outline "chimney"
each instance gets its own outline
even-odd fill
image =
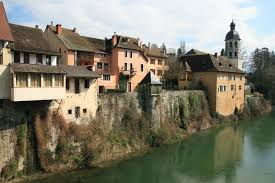
[[[58,35],[62,33],[62,25],[61,24],[57,24],[56,27],[56,32]]]
[[[151,43],[149,41],[148,45],[149,51],[151,48]]]
[[[75,33],[77,33],[77,28],[75,26],[73,29],[74,34]]]
[[[217,58],[218,58],[218,54],[217,52],[213,55]]]
[[[40,27],[37,25],[35,25],[35,28],[38,29]]]
[[[53,27],[53,22],[52,20],[50,26]]]
[[[118,42],[116,32],[114,32],[114,35],[112,37],[112,46],[118,45],[117,44],[117,40]]]

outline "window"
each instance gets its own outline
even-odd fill
[[[165,65],[168,65],[168,61],[166,59],[164,62]]]
[[[37,54],[36,56],[37,62],[38,64],[42,64],[42,55],[41,54]]]
[[[98,62],[97,64],[97,68],[100,69],[102,69],[102,62]]]
[[[230,43],[230,47],[232,48],[233,47],[233,43],[231,41]]]
[[[90,80],[89,79],[85,79],[84,83],[85,81],[84,86],[85,88],[89,88],[90,86]]]
[[[66,78],[66,90],[70,90],[70,79]]]
[[[2,109],[4,105],[4,100],[0,100],[0,108]]]
[[[87,113],[87,109],[85,109],[87,108],[83,109],[83,113],[86,114]]]
[[[14,62],[16,63],[20,63],[20,52],[15,51],[14,54]]]
[[[150,64],[154,64],[153,65],[155,64],[155,59],[150,59]]]
[[[141,64],[141,72],[145,71],[144,70],[144,66],[145,65]]]
[[[162,70],[157,70],[157,74],[158,76],[162,76],[163,72]]]
[[[149,70],[155,74],[155,69],[151,69]]]
[[[68,110],[68,114],[72,114],[72,110],[70,110],[72,109]]]
[[[110,81],[111,79],[110,80],[110,75],[106,74],[103,74],[103,80],[106,81]]]
[[[16,86],[19,87],[27,87],[28,85],[28,75],[23,73],[17,73],[16,76]]]
[[[130,58],[132,58],[132,51],[130,51]]]
[[[109,67],[109,63],[104,63],[104,69],[108,69]]]
[[[125,51],[125,56],[127,59],[127,51]]]
[[[133,65],[134,64],[130,63],[130,70],[133,70]]]
[[[236,80],[236,76],[234,74],[233,79]]]
[[[235,43],[235,47],[238,48],[238,42],[236,41]]]
[[[239,90],[242,90],[242,86],[240,84],[239,86]]]
[[[160,59],[158,59],[158,65],[162,65],[162,60]]]
[[[226,92],[226,86],[224,86],[220,85],[218,91],[222,92]]]
[[[219,91],[222,92],[223,92],[223,86],[218,87],[220,88]]]
[[[29,64],[29,53],[24,53],[24,62],[25,64]]]
[[[41,75],[39,74],[31,74],[31,87],[41,87]]]
[[[229,74],[228,80],[232,80],[232,76],[230,75]]]
[[[78,118],[80,117],[80,107],[75,107],[75,117]]]
[[[226,86],[223,86],[224,90],[225,93],[226,91]]]
[[[230,52],[229,56],[232,57],[232,52]]]
[[[55,75],[55,86],[58,87],[63,87],[63,75]]]
[[[124,70],[127,70],[127,63],[124,63]]]
[[[235,53],[235,57],[239,56],[238,55],[236,51]]]
[[[47,87],[52,87],[52,75],[48,74],[45,74],[44,77],[44,86]]]
[[[51,56],[48,56],[47,54],[46,59],[46,65],[51,65]]]
[[[231,85],[231,91],[235,90],[234,89],[234,85]]]
[[[241,75],[240,78],[241,82],[243,78]]]
[[[80,84],[79,79],[75,79],[75,94],[79,94],[80,92]]]

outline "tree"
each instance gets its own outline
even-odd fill
[[[161,47],[161,51],[164,53],[168,52],[167,51],[166,45],[163,43]]]
[[[178,58],[183,55],[182,52],[181,48],[180,47],[177,51],[177,56]]]
[[[221,56],[225,56],[225,51],[226,50],[222,49],[220,54]]]
[[[182,50],[182,54],[183,56],[186,52],[186,46],[185,41],[181,41],[180,46],[181,52]]]
[[[151,45],[152,50],[153,49],[159,48],[158,47],[158,45],[154,43]]]

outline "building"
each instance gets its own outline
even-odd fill
[[[107,49],[111,47],[106,45],[111,41],[93,38],[82,36],[78,33],[76,28],[70,29],[65,28],[58,24],[54,27],[52,22],[51,25],[46,26],[45,35],[50,43],[51,47],[57,51],[61,54],[60,63],[61,65],[90,66],[94,66],[96,71],[101,74],[101,78],[98,79],[99,91],[103,91],[103,86],[107,89],[116,89],[115,80],[115,75],[112,71],[111,66],[111,51]]]
[[[227,56],[230,62],[236,67],[241,70],[243,70],[243,61],[241,57],[241,39],[239,34],[236,30],[236,25],[232,19],[232,21],[230,25],[230,31],[226,34],[225,41],[225,50],[222,56]]]
[[[139,39],[114,34],[111,39],[100,39],[82,36],[76,32],[76,28],[72,29],[63,28],[59,23],[55,26],[52,24],[46,27],[45,34],[53,48],[61,54],[60,64],[65,65],[86,65],[93,66],[95,69],[101,76],[98,81],[98,91],[101,93],[109,89],[114,89],[125,90],[129,92],[135,91],[139,83],[151,69],[158,77],[160,79],[165,71],[168,70],[168,57],[160,48],[153,48],[149,45],[147,46],[141,43]]]
[[[237,68],[229,61],[227,57],[215,55],[207,54],[190,54],[184,56],[180,58],[180,62],[189,64],[191,70],[192,84],[193,87],[200,86],[208,90],[209,99],[211,110],[219,114],[224,116],[228,116],[233,114],[238,111],[242,111],[244,106],[244,102],[245,98],[244,93],[244,87],[245,81],[244,72]]]

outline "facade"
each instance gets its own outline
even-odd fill
[[[191,55],[186,55],[180,58],[180,61],[183,63],[187,62],[190,67],[192,75],[192,84],[195,88],[195,86],[201,85],[207,89],[209,95],[209,99],[211,110],[221,115],[226,116],[232,115],[236,112],[243,110],[245,97],[244,94],[244,87],[245,81],[244,72],[234,66],[226,57],[222,56],[207,54],[199,54],[201,55],[193,54],[189,54]]]
[[[243,61],[241,57],[241,41],[239,33],[235,30],[236,25],[232,19],[232,23],[230,25],[230,30],[227,34],[225,38],[225,52],[223,56],[227,56],[230,62],[236,67],[241,70],[243,70]]]
[[[129,92],[135,91],[139,83],[150,70],[158,76],[159,80],[167,69],[168,70],[168,56],[158,48],[151,48],[150,45],[142,45],[139,39],[117,35],[113,35],[111,39],[106,39],[104,40],[82,36],[77,33],[76,29],[68,29],[64,28],[59,23],[55,26],[51,25],[46,26],[45,35],[54,49],[60,52],[61,55],[60,64],[65,65],[86,65],[93,66],[96,72],[98,72],[101,76],[98,80],[98,90],[100,94],[107,89],[116,89],[125,90]]]

